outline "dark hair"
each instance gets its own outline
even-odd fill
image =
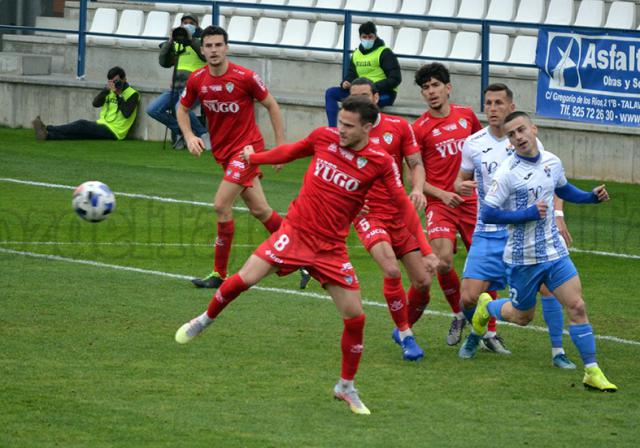
[[[532,123],[532,121],[530,117],[526,112],[522,111],[514,111],[506,116],[504,120],[503,124],[505,124],[515,119],[520,117],[524,117],[525,119],[531,123]]]
[[[122,79],[126,79],[126,74],[124,70],[120,67],[119,66],[115,66],[108,71],[107,75],[107,79],[110,80],[116,76],[118,76]]]
[[[373,34],[377,35],[377,30],[376,26],[373,22],[369,21],[360,25],[359,30],[359,35],[368,34]]]
[[[228,35],[226,31],[221,27],[213,25],[206,27],[202,32],[201,36],[201,40],[203,43],[205,37],[209,36],[222,35],[224,40],[224,44],[228,44]]]
[[[188,18],[189,18],[195,22],[197,26],[198,24],[199,26],[199,21],[195,14],[187,13],[185,13],[181,18],[181,22]]]
[[[505,84],[501,83],[493,83],[489,85],[484,89],[484,94],[485,94],[490,91],[493,92],[499,92],[503,91],[506,92],[507,97],[509,101],[513,101],[513,93]]]
[[[358,85],[368,85],[371,89],[372,94],[378,93],[378,89],[375,86],[374,82],[367,78],[362,77],[354,79],[351,83],[351,86]]]
[[[361,123],[364,124],[369,123],[374,124],[378,118],[379,108],[368,99],[361,96],[348,96],[342,103],[342,109],[351,112],[359,114]]]
[[[426,64],[416,71],[415,76],[415,83],[420,87],[430,80],[432,78],[437,80],[445,84],[450,84],[450,74],[447,68],[443,64],[436,62],[432,63]]]

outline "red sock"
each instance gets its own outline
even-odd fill
[[[398,278],[384,278],[383,294],[387,302],[388,308],[392,318],[395,323],[397,328],[401,331],[407,330],[410,326],[408,320],[408,315],[406,295],[405,291],[402,285],[402,280],[399,276]]]
[[[365,320],[365,315],[363,314],[357,317],[343,320],[344,326],[341,342],[342,356],[341,378],[345,380],[353,380],[358,369],[359,364],[363,349],[364,330]]]
[[[207,314],[213,320],[226,306],[243,292],[249,288],[237,273],[225,280],[223,284],[217,290],[208,307]]]
[[[234,220],[224,222],[219,222],[217,225],[217,235],[215,243],[214,265],[214,269],[222,278],[226,278],[228,264],[234,232]]]
[[[262,223],[265,227],[270,233],[273,233],[278,230],[283,220],[281,216],[275,211],[273,211],[271,215],[266,221],[262,222]]]
[[[448,273],[444,274],[438,273],[437,276],[441,287],[446,298],[453,312],[457,314],[461,311],[460,304],[460,282],[455,269],[452,268]]]
[[[487,330],[490,332],[496,332],[496,319],[493,315],[489,320]],[[495,291],[488,291],[487,293],[491,296],[493,300],[497,300],[497,292]]]
[[[411,286],[408,293],[408,321],[410,326],[412,326],[419,320],[430,301],[430,297],[429,290],[421,291]]]

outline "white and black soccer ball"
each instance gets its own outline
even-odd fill
[[[100,222],[107,218],[115,209],[116,202],[114,194],[106,184],[98,181],[87,181],[77,187],[73,193],[72,206],[75,212],[83,219],[90,222]]]

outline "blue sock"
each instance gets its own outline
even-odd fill
[[[569,328],[569,333],[573,342],[577,348],[584,364],[596,363],[596,351],[595,338],[591,324],[587,323],[586,324],[570,325]]]
[[[502,320],[501,310],[503,305],[511,300],[507,298],[503,298],[501,299],[494,300],[487,305],[487,309],[491,315],[495,317],[499,320]]]
[[[557,300],[554,296],[542,296],[541,300],[543,315],[545,321],[547,325],[552,348],[562,348],[563,344],[562,340],[563,334],[564,317],[562,305]]]
[[[471,307],[473,308],[467,309],[463,306],[461,306],[462,311],[467,321],[470,322],[472,321],[473,314],[475,313],[476,307],[476,306]]]

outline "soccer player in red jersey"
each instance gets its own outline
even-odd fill
[[[378,108],[366,98],[349,97],[342,104],[338,128],[319,128],[297,143],[279,146],[267,152],[255,153],[250,145],[244,151],[244,159],[253,167],[260,164],[280,164],[304,157],[312,157],[299,194],[291,204],[280,228],[258,247],[238,273],[229,277],[216,292],[206,311],[181,327],[175,335],[177,343],[187,343],[203,331],[233,299],[270,274],[286,275],[301,267],[307,267],[312,276],[318,280],[329,293],[343,319],[344,327],[341,341],[342,359],[341,377],[334,389],[334,396],[347,402],[355,414],[367,414],[371,413],[360,399],[353,383],[362,354],[365,317],[362,307],[358,281],[347,254],[346,243],[350,224],[363,206],[367,190],[380,178],[393,199],[404,212],[413,207],[402,185],[399,171],[392,157],[369,142],[368,135],[378,116]],[[416,207],[424,206],[424,198],[413,197]]]
[[[460,106],[449,102],[449,96],[452,90],[449,73],[446,67],[439,63],[431,63],[421,67],[415,74],[415,81],[428,105],[429,109],[414,122],[413,126],[418,143],[421,148],[426,174],[426,180],[424,188],[428,204],[426,209],[427,231],[431,245],[440,262],[438,268],[438,280],[446,298],[455,316],[452,322],[447,339],[448,345],[455,345],[460,342],[462,331],[466,322],[460,306],[460,281],[453,265],[453,257],[456,245],[456,232],[460,233],[463,243],[469,248],[476,221],[477,209],[477,195],[462,197],[455,193],[454,183],[461,164],[461,150],[466,138],[480,130],[482,126],[471,108]],[[419,313],[424,308],[423,304],[413,312]]]
[[[425,355],[412,334],[410,318],[408,314],[407,299],[402,283],[401,272],[397,260],[400,259],[404,265],[411,281],[409,292],[409,300],[422,302],[424,297],[428,299],[431,280],[438,263],[437,257],[433,254],[424,234],[420,220],[415,211],[411,210],[413,216],[406,219],[391,198],[383,183],[379,181],[372,186],[365,199],[366,211],[352,222],[362,243],[383,272],[383,293],[395,326],[392,337],[402,347],[404,360],[418,361]],[[412,171],[412,190],[409,196],[413,199],[423,198],[424,168],[420,151],[410,124],[400,117],[380,113],[369,135],[370,140],[391,155],[402,174],[402,160],[406,160],[407,164]],[[357,78],[351,84],[349,93],[353,96],[362,96],[377,104],[379,95],[373,82],[366,78]]]
[[[227,58],[228,36],[225,30],[216,26],[209,26],[202,32],[202,51],[207,63],[205,67],[193,72],[188,80],[178,108],[177,119],[190,152],[198,157],[205,148],[204,142],[191,131],[188,112],[198,99],[203,106],[208,124],[212,153],[217,163],[223,167],[224,175],[214,198],[214,207],[217,218],[217,234],[214,251],[214,271],[204,278],[191,280],[196,287],[214,288],[219,286],[226,277],[234,230],[232,207],[236,197],[241,196],[251,214],[261,221],[268,231],[272,233],[279,228],[282,218],[269,206],[260,182],[261,173],[258,167],[250,167],[240,156],[243,146],[252,145],[258,153],[264,150],[264,141],[255,120],[254,101],[258,102],[268,110],[277,145],[284,143],[283,125],[278,103],[268,91],[260,77],[250,70],[230,62]]]

